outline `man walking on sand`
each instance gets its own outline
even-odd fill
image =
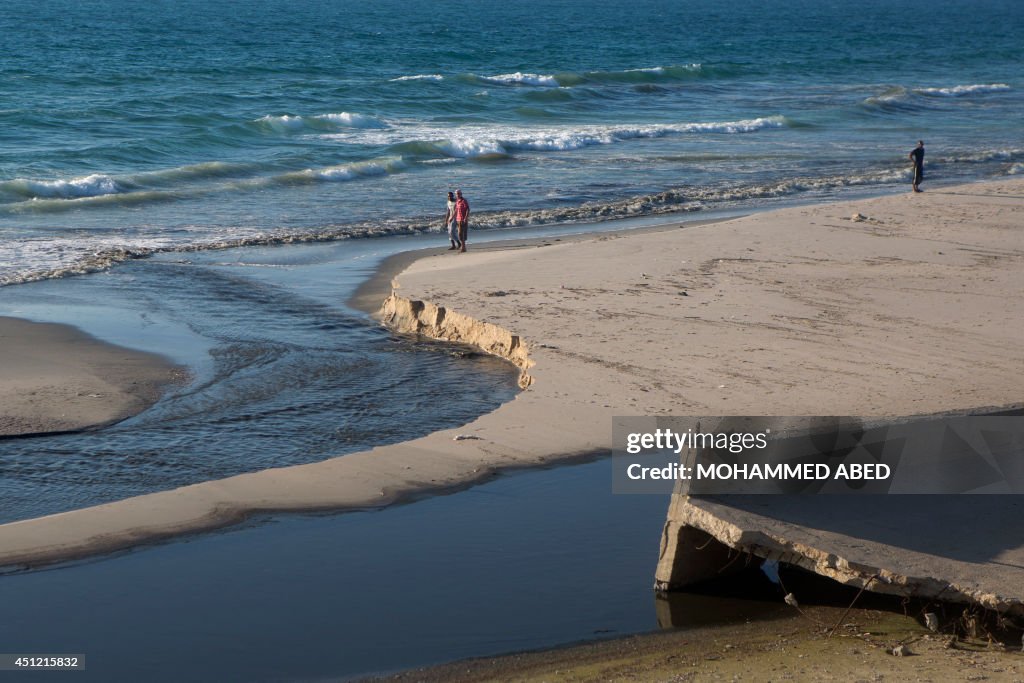
[[[461,244],[459,252],[465,252],[468,234],[468,217],[470,212],[470,208],[467,200],[463,197],[461,189],[456,191],[455,218],[458,224],[459,232],[459,240]]]
[[[925,150],[923,141],[919,141],[916,148],[910,152],[909,157],[913,163],[913,180],[912,182],[913,192],[921,192],[919,185],[923,180],[923,162]]]

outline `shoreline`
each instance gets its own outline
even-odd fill
[[[949,634],[933,634],[911,616],[861,606],[850,610],[835,606],[802,606],[799,614],[780,601],[774,615],[732,624],[710,625],[654,631],[606,639],[596,639],[544,649],[465,659],[443,664],[355,678],[362,683],[415,681],[419,683],[482,683],[486,681],[548,682],[641,680],[682,681],[715,679],[730,680],[836,680],[880,680],[885,676],[915,680],[939,680],[974,673],[968,680],[996,679],[1019,680],[1021,669],[1015,654],[980,637],[968,638],[951,647]],[[908,655],[892,656],[893,649],[903,644]],[[835,624],[837,631],[834,638],[826,635]]]
[[[768,213],[775,209],[767,209],[763,211],[689,221],[678,220],[636,227],[575,233],[557,236],[549,235],[529,236],[491,241],[471,245],[473,253],[517,250],[530,248],[540,245],[560,243],[571,244],[589,240],[601,236],[613,236],[618,237],[663,232],[698,227],[725,222],[760,213]],[[384,258],[370,277],[366,279],[346,301],[347,305],[376,319],[380,320],[383,302],[391,295],[395,279],[415,262],[433,256],[447,256],[447,247],[430,247],[399,252]],[[598,226],[636,219],[614,219],[604,223],[580,224]]]
[[[5,359],[0,368],[0,438],[21,438],[98,429],[109,426],[142,412],[157,402],[167,387],[184,382],[188,376],[185,369],[156,354],[127,348],[102,341],[70,325],[37,322],[16,318],[0,316],[0,338],[3,344]]]
[[[396,310],[390,322],[401,331],[438,332],[437,337],[465,342],[467,321],[484,322],[523,342],[516,347],[529,355],[535,383],[510,402],[460,428],[311,464],[257,472],[0,526],[0,565],[39,565],[95,555],[184,534],[217,529],[261,513],[373,508],[468,487],[499,471],[600,456],[609,450],[611,417],[632,414],[763,414],[767,404],[778,414],[908,415],[1020,403],[1018,378],[1006,376],[1020,354],[1001,321],[1020,319],[1019,303],[984,293],[994,280],[994,291],[1013,291],[1018,275],[1006,264],[1021,258],[1020,251],[1003,247],[1005,226],[1019,206],[1021,180],[969,185],[973,193],[935,192],[795,207],[706,225],[654,226],[646,230],[512,241],[522,248],[472,249],[455,260],[413,251],[390,258],[351,300],[357,306],[401,264],[398,300],[433,305],[433,322]],[[958,326],[947,321],[948,300],[967,297],[972,304]],[[927,288],[910,296],[893,296],[931,279],[963,286],[961,292]],[[891,359],[870,357],[882,341],[890,346]],[[442,309],[450,327],[428,330]],[[680,347],[679,331],[698,337]],[[680,316],[674,311],[684,303],[692,307]],[[909,329],[928,328],[910,340]],[[978,225],[962,226],[966,215]],[[921,212],[929,224],[916,225]],[[774,395],[785,388],[786,402]]]

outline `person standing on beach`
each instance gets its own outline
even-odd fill
[[[470,208],[467,200],[463,197],[461,189],[456,191],[455,217],[458,224],[459,232],[459,240],[461,244],[459,251],[465,253],[468,234],[468,217],[470,212]]]
[[[450,191],[447,194],[447,207],[445,221],[451,245],[449,250],[455,250],[461,247],[461,241],[459,237],[459,228],[456,219],[456,203],[454,193]]]
[[[919,185],[923,180],[923,162],[925,151],[923,141],[919,140],[916,148],[909,153],[909,157],[913,163],[913,180],[912,182],[913,192],[921,192]]]

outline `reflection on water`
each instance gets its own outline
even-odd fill
[[[655,597],[655,604],[658,626],[663,629],[680,628],[694,628],[745,622],[755,620],[791,618],[794,612],[780,598],[770,602],[765,595],[762,599],[755,599],[686,592],[663,593]]]
[[[505,476],[463,492],[372,512],[314,516],[280,516],[237,529],[149,547],[100,560],[37,572],[0,576],[0,641],[8,651],[79,652],[87,655],[88,669],[75,680],[213,681],[332,680],[343,677],[657,629],[651,589],[667,498],[611,495],[609,459],[586,464]]]

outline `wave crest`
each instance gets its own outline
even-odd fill
[[[342,128],[371,129],[383,129],[391,127],[386,121],[376,117],[359,113],[345,112],[338,112],[311,116],[291,115],[266,115],[253,122],[258,126],[271,131],[281,133],[293,133],[307,130],[326,131]]]
[[[518,151],[569,151],[596,145],[608,145],[633,139],[654,138],[694,133],[715,134],[737,134],[784,127],[792,124],[782,115],[735,121],[629,126],[596,126],[560,129],[519,129],[513,128],[468,130],[458,135],[430,140],[411,140],[393,144],[391,148],[392,152],[417,156],[444,156],[464,158],[474,158],[510,155]],[[436,132],[439,136],[445,131],[430,129],[421,131],[428,134]]]
[[[973,94],[1006,91],[1011,89],[1010,85],[1003,83],[989,84],[961,85],[942,88],[921,88],[915,89],[915,92],[926,96],[959,97]]]
[[[389,82],[416,81],[439,81],[444,80],[444,76],[440,74],[418,74],[416,75],[410,75],[389,79]]]
[[[0,183],[0,192],[24,199],[73,199],[118,194],[128,190],[111,176],[102,174],[92,174],[85,176],[64,180],[43,180],[17,179]]]
[[[645,84],[656,82],[687,81],[697,79],[727,77],[736,73],[736,68],[729,65],[705,65],[697,63],[634,68],[618,70],[601,70],[577,72],[573,71],[566,71],[549,74],[518,72],[487,76],[467,75],[463,77],[471,82],[509,86],[561,87],[565,88],[583,85]],[[402,77],[410,80],[417,77]]]
[[[541,209],[474,213],[473,228],[486,230],[563,223],[600,222],[613,219],[683,213],[742,205],[750,200],[783,198],[806,193],[826,194],[849,187],[887,185],[907,182],[910,170],[893,168],[848,175],[788,178],[761,184],[720,184],[712,186],[688,186],[607,202],[597,202]],[[46,244],[34,243],[31,248],[49,250],[42,256],[59,264],[25,268],[19,272],[0,273],[0,285],[67,276],[103,270],[121,261],[146,257],[159,252],[182,253],[244,247],[334,241],[352,238],[440,232],[436,217],[384,218],[371,222],[292,231],[257,232],[209,237],[185,244],[173,244],[165,240],[132,240],[119,244],[58,240]],[[304,181],[352,179],[350,175],[381,173],[383,161],[359,169],[341,166],[307,171]],[[10,263],[26,263],[41,259],[18,258],[8,259]],[[1008,173],[1024,172],[1017,163]]]
[[[546,87],[559,87],[560,84],[555,76],[551,75],[543,75],[530,73],[517,72],[513,73],[492,76],[481,76],[477,78],[486,83],[501,85],[528,85]]]

